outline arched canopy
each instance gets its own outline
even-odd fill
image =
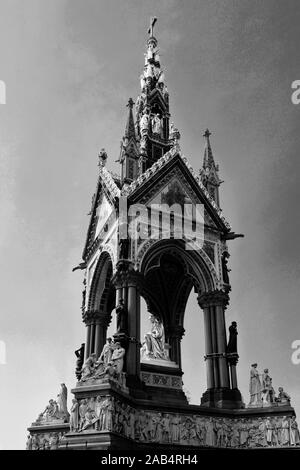
[[[89,293],[88,306],[88,311],[93,312],[97,312],[100,316],[103,314],[109,315],[114,307],[115,301],[115,291],[112,285],[111,281],[113,273],[113,266],[111,258],[109,252],[102,252],[100,256],[92,279]]]
[[[192,288],[198,293],[210,292],[216,288],[216,274],[213,267],[207,263],[205,252],[192,250],[186,250],[183,240],[162,240],[153,243],[144,253],[140,265],[140,270],[144,280],[142,285],[141,292],[147,303],[148,309],[162,319],[166,328],[183,325],[184,314],[188,298]]]

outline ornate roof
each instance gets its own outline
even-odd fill
[[[188,161],[187,157],[183,155],[179,146],[180,145],[175,145],[174,147],[156,162],[147,170],[142,174],[134,181],[129,185],[124,185],[121,191],[121,196],[130,196],[147,181],[153,176],[159,172],[159,170],[178,155],[179,155],[182,161],[197,184],[198,185],[206,200],[210,205],[226,227],[229,231],[231,227],[229,223],[225,218],[222,213],[222,211],[217,205],[203,184],[199,175],[195,171]]]

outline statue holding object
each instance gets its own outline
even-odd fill
[[[119,303],[116,307],[117,321],[117,334],[122,333],[127,333],[127,326],[128,312],[124,302],[124,299],[120,299]]]
[[[76,366],[75,373],[77,379],[80,380],[81,378],[81,373],[82,367],[84,363],[84,355],[85,345],[86,344],[82,343],[80,348],[74,351],[77,358],[76,362]]]
[[[249,387],[250,397],[250,401],[249,406],[260,406],[261,404],[261,381],[260,383],[259,373],[257,369],[257,363],[255,363],[251,365],[250,376],[250,383]]]
[[[148,358],[161,359],[168,360],[168,358],[165,347],[166,346],[164,328],[162,322],[156,318],[152,313],[149,318],[151,324],[151,328],[150,332],[146,333],[144,337],[145,340],[143,344],[141,354],[142,352],[142,358]]]

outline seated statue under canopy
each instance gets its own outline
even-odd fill
[[[146,333],[144,337],[144,342],[142,346],[141,353],[142,358],[154,359],[158,359],[169,360],[168,353],[168,349],[166,348],[164,328],[162,322],[151,313],[149,319],[151,323],[151,328],[150,332]]]

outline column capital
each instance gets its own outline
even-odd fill
[[[125,260],[120,260],[117,265],[117,270],[115,274],[112,279],[112,282],[115,288],[120,288],[134,286],[138,286],[140,279],[140,273],[134,269],[133,262]]]
[[[180,325],[176,325],[174,326],[170,325],[169,327],[166,327],[166,333],[169,338],[178,338],[181,340],[185,333],[185,331],[184,327]]]
[[[84,322],[87,326],[91,324],[99,324],[102,326],[106,327],[108,326],[110,321],[110,317],[105,314],[105,313],[98,310],[88,310],[84,312],[83,316],[83,320]]]
[[[229,364],[232,365],[236,366],[238,362],[239,356],[237,353],[227,353],[226,356]]]
[[[201,308],[203,308],[213,306],[221,306],[225,308],[228,305],[229,301],[229,297],[228,293],[225,292],[220,290],[214,290],[216,291],[206,292],[199,295],[198,296],[198,303]]]

